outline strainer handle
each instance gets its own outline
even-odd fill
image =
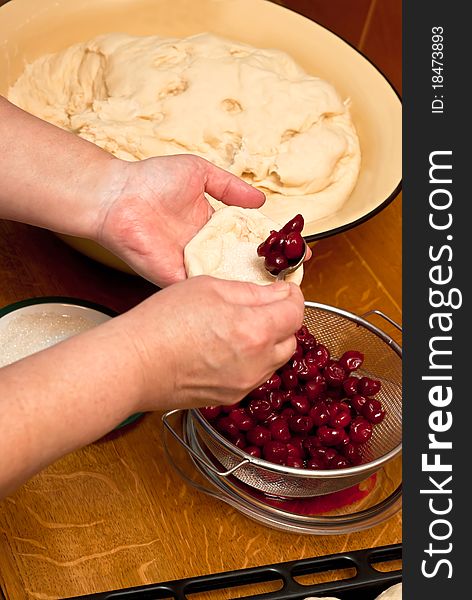
[[[369,316],[374,314],[379,316],[386,320],[387,321],[401,332],[402,332],[402,326],[398,324],[398,323],[388,316],[382,312],[378,310],[374,309],[374,310],[369,311],[361,315],[361,318],[365,318]]]
[[[169,418],[183,411],[180,409],[176,409],[164,413],[161,418],[164,425],[172,435],[193,457],[207,468],[220,477],[227,477],[246,464],[252,462],[248,459],[244,459],[234,467],[226,471],[220,471],[212,464],[203,458],[196,452],[191,447],[173,428],[169,422]]]

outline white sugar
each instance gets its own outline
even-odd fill
[[[267,271],[264,266],[264,259],[257,255],[257,248],[259,243],[235,241],[231,236],[227,236],[223,241],[223,246],[221,251],[220,264],[213,274],[217,277],[242,281],[265,283],[272,283],[274,280]]]
[[[97,324],[81,316],[64,315],[57,313],[38,312],[36,313],[19,315],[11,319],[7,325],[0,329],[0,368],[53,345],[72,336],[92,328]]]

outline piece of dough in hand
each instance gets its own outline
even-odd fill
[[[263,285],[273,283],[276,279],[268,273],[264,266],[264,258],[257,256],[257,248],[269,235],[272,230],[280,230],[283,224],[279,224],[271,220],[256,209],[246,209],[232,206],[228,206],[215,211],[208,222],[185,247],[184,254],[184,263],[188,277],[200,275],[210,275],[218,278],[256,283]],[[300,266],[297,270],[289,275],[286,280],[300,285],[303,277],[303,266]]]

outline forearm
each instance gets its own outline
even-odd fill
[[[126,332],[130,330],[126,314],[107,323],[0,370],[0,493],[0,498],[11,491],[34,474],[63,455],[89,443],[99,438],[110,431],[131,414],[138,411],[144,394],[144,384],[141,359],[133,341]]]
[[[63,233],[95,239],[101,218],[100,205],[105,206],[110,196],[118,193],[123,183],[120,179],[120,161],[90,142],[41,120],[18,108],[0,96],[0,218],[24,222]]]

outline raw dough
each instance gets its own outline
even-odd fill
[[[379,596],[378,596],[376,600],[402,600],[402,582],[391,587],[386,590]],[[321,598],[315,597],[309,597],[304,600],[339,600],[338,598],[330,597],[325,597]]]
[[[109,33],[70,47],[58,53],[41,57],[28,66],[9,92],[9,99],[29,112],[92,141],[120,158],[132,161],[158,155],[192,153],[201,156],[241,177],[264,191],[269,199],[260,211],[285,224],[295,213],[302,212],[306,222],[332,214],[343,204],[356,182],[360,164],[359,142],[349,114],[349,101],[343,101],[330,83],[305,73],[286,53],[276,50],[260,49],[205,33],[181,39]],[[220,203],[213,199],[213,206],[220,208]]]
[[[184,254],[184,262],[188,277],[205,274],[224,279],[253,282],[259,284],[269,284],[274,282],[274,278],[267,271],[264,266],[264,259],[257,256],[257,248],[268,236],[271,230],[279,230],[281,226],[263,215],[256,209],[245,209],[237,207],[226,207],[214,212],[208,222],[185,247]],[[303,265],[287,277],[287,281],[291,281],[300,285],[303,277]]]
[[[377,600],[402,600],[402,583],[398,583],[384,591],[380,596],[378,596]]]

